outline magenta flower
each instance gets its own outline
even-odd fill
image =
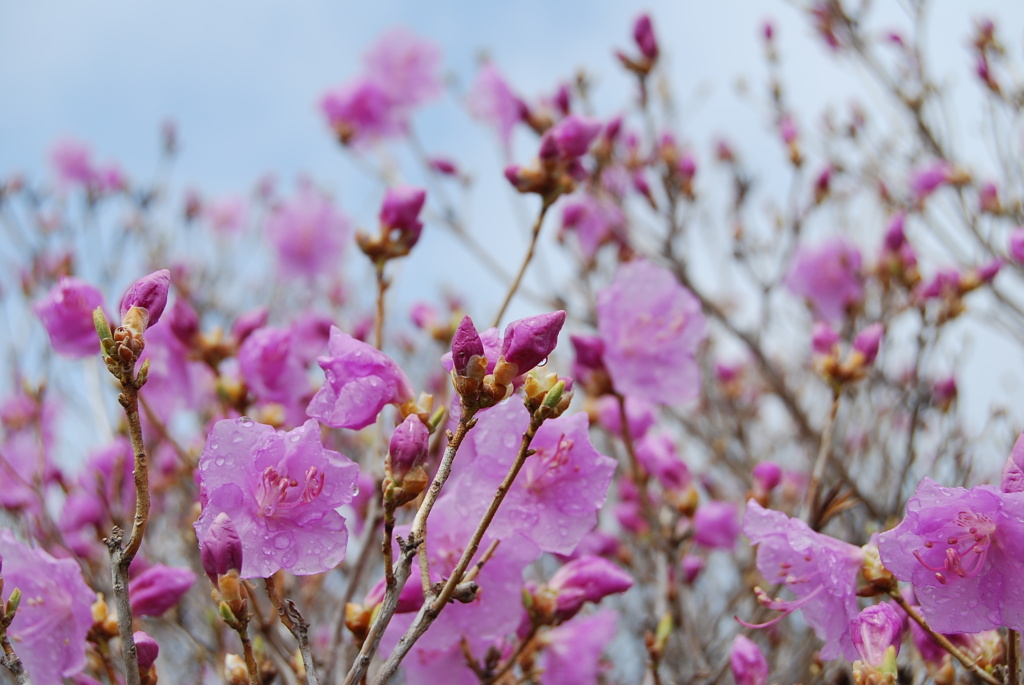
[[[847,309],[861,300],[863,296],[863,287],[860,274],[861,264],[861,253],[841,238],[833,238],[814,248],[804,247],[798,250],[784,282],[791,292],[806,299],[810,304],[816,317],[831,323],[838,323],[845,317]]]
[[[497,129],[507,157],[513,128],[527,115],[527,107],[520,98],[516,96],[500,72],[492,63],[488,62],[481,67],[469,90],[469,110],[472,115],[493,125]]]
[[[542,653],[542,670],[540,681],[543,685],[581,685],[598,683],[601,670],[600,656],[602,652],[615,636],[618,616],[614,611],[604,611],[582,618],[578,618],[550,630],[543,634],[541,641],[544,646]]]
[[[301,424],[305,418],[304,410],[311,393],[305,366],[293,344],[294,334],[290,329],[265,327],[255,331],[245,339],[238,352],[239,367],[243,378],[251,391],[260,402],[271,402],[280,404],[284,408],[288,423],[295,425]]]
[[[770,672],[766,658],[758,645],[741,633],[734,638],[730,655],[730,666],[737,685],[766,685]]]
[[[735,545],[735,541],[739,531],[739,525],[737,505],[731,502],[712,500],[700,504],[693,517],[694,541],[707,548],[731,549]]]
[[[452,369],[457,375],[466,376],[470,359],[475,356],[484,356],[485,352],[482,340],[469,316],[464,316],[453,336],[451,350]]]
[[[203,540],[220,513],[227,513],[236,529],[243,548],[241,577],[267,577],[282,568],[300,576],[330,570],[344,559],[348,536],[345,519],[335,510],[351,501],[356,491],[357,466],[340,453],[324,448],[317,423],[311,420],[287,433],[244,418],[218,421],[211,432],[199,461],[198,476],[203,496],[203,512],[194,525],[198,539]]]
[[[529,458],[505,498],[491,526],[496,536],[502,537],[518,532],[530,539],[544,551],[568,555],[597,521],[597,512],[603,504],[616,466],[616,460],[598,453],[589,440],[587,417],[582,413],[545,421],[530,446],[537,452]],[[456,506],[468,517],[478,519],[515,458],[522,435],[529,425],[529,414],[523,403],[513,400],[496,406],[479,415],[477,427],[469,434],[459,454],[463,462],[458,481],[459,500]]]
[[[407,474],[426,460],[429,443],[429,430],[416,414],[410,414],[395,430],[391,437],[387,461],[391,477],[398,483],[402,482]]]
[[[1018,227],[1011,232],[1008,245],[1009,253],[1013,260],[1019,264],[1024,264],[1024,228]]]
[[[518,370],[517,375],[522,375],[544,362],[557,345],[558,335],[566,319],[566,311],[559,311],[523,318],[509,323],[504,332],[500,356],[508,363],[516,366]]]
[[[440,73],[441,53],[437,45],[421,38],[404,27],[396,27],[382,34],[364,56],[365,73],[368,79],[380,85],[393,103],[403,107],[413,107],[435,98],[443,91]]]
[[[276,249],[278,269],[281,276],[287,278],[299,277],[312,278],[320,274],[336,273],[350,232],[349,220],[335,208],[329,198],[309,187],[304,187],[295,194],[292,199],[276,207],[267,221],[266,229],[268,238]]]
[[[634,40],[643,56],[649,60],[655,60],[659,53],[659,49],[655,34],[653,29],[652,22],[649,15],[645,13],[639,16],[634,24],[633,33]]]
[[[541,144],[541,158],[545,156],[545,140],[550,140],[557,152],[558,157],[565,161],[574,160],[586,154],[591,144],[603,128],[601,122],[594,119],[571,114],[560,121],[545,134]]]
[[[825,660],[843,657],[851,661],[859,658],[850,635],[850,621],[857,617],[856,579],[863,562],[863,554],[859,548],[813,531],[806,523],[777,511],[763,508],[755,500],[749,500],[742,531],[757,548],[757,568],[769,585],[782,584],[797,597],[794,601],[771,600],[766,604],[769,608],[785,612],[784,616],[800,608],[805,619],[825,643],[819,654]]]
[[[692,482],[691,473],[686,463],[679,454],[674,441],[667,433],[653,432],[639,438],[634,433],[633,438],[636,442],[635,449],[637,458],[646,471],[655,477],[665,490],[681,492]],[[732,515],[735,522],[736,513],[733,509]],[[733,525],[738,532],[738,522]],[[613,400],[617,406],[617,400]]]
[[[96,171],[92,159],[92,152],[88,145],[73,139],[65,139],[57,142],[51,152],[51,161],[61,186],[66,187],[80,186],[87,187],[95,180]]]
[[[699,367],[696,360],[696,350],[706,337],[706,321],[697,298],[679,284],[669,271],[643,260],[636,260],[620,266],[613,283],[597,294],[598,329],[605,343],[604,362],[617,391],[661,404],[684,404],[699,395]]]
[[[219,576],[227,574],[230,570],[241,571],[242,566],[243,548],[237,530],[228,514],[222,512],[217,515],[206,529],[205,534],[199,537],[200,553],[202,565],[212,583],[217,584]]]
[[[626,229],[626,219],[621,209],[613,203],[586,193],[571,198],[563,206],[561,236],[570,230],[575,232],[579,241],[581,252],[586,260],[593,259],[601,245],[621,236]]]
[[[556,592],[556,614],[559,620],[567,620],[576,615],[586,602],[597,603],[607,596],[625,592],[633,586],[634,580],[631,575],[612,562],[597,556],[581,556],[565,564],[552,576],[547,586]]]
[[[901,644],[904,627],[904,619],[891,604],[884,602],[868,607],[859,613],[857,617],[851,621],[851,636],[862,661],[875,667],[881,667],[886,659],[886,653],[891,646],[898,655]]]
[[[877,357],[884,332],[884,324],[877,322],[863,329],[856,337],[852,345],[852,349],[863,355],[865,364],[870,364],[874,362]]]
[[[642,399],[631,396],[626,398],[625,405],[626,417],[631,439],[638,441],[645,437],[648,431],[656,422],[656,406]],[[606,395],[599,398],[596,403],[597,422],[605,429],[615,435],[622,436],[621,412],[618,399],[613,396]],[[661,469],[659,455],[652,455],[656,458],[647,461],[643,464],[651,473],[658,474]],[[669,470],[675,470],[674,466]]]
[[[952,166],[947,162],[942,160],[915,170],[910,180],[911,191],[918,202],[922,201],[942,186],[949,182],[952,172]]]
[[[53,462],[57,408],[51,400],[43,400],[22,392],[4,399],[0,404],[0,479],[3,485],[0,489],[0,507],[13,511],[29,510],[35,512],[41,510],[47,486],[58,481],[60,472]]]
[[[103,296],[97,288],[83,280],[76,277],[62,277],[45,298],[33,305],[33,310],[42,322],[49,335],[52,346],[57,353],[69,357],[80,358],[98,354],[100,350],[99,339],[94,326],[92,316],[93,311],[103,303]]]
[[[22,592],[21,603],[7,634],[34,683],[60,683],[64,677],[72,677],[86,667],[86,636],[93,623],[90,607],[96,596],[85,582],[79,565],[73,559],[56,559],[43,550],[31,548],[14,538],[10,530],[0,530],[0,557],[3,561],[3,601],[8,600],[15,587]]]
[[[190,569],[181,567],[172,567],[161,564],[155,564],[132,578],[129,584],[129,594],[134,615],[142,616],[158,616],[174,606],[194,584],[197,578]]]
[[[342,143],[359,145],[402,134],[405,130],[405,125],[396,109],[393,101],[384,86],[368,78],[363,78],[328,92],[322,98],[319,105],[329,124],[335,131]]]
[[[319,357],[317,361],[325,372],[326,381],[309,403],[306,414],[332,427],[358,430],[372,423],[385,405],[401,403],[413,399],[413,391],[409,380],[397,364],[379,350],[332,327],[328,344],[328,355]]]
[[[423,229],[423,223],[418,219],[426,198],[426,193],[425,189],[408,186],[399,186],[388,189],[379,214],[379,218],[382,226],[388,233],[397,232],[398,236],[391,236],[392,241],[400,243],[409,251],[418,241]]]
[[[1018,630],[1024,629],[1024,595],[1018,581],[1024,570],[1024,497],[1017,493],[1006,493],[986,484],[971,489],[945,488],[925,477],[907,505],[907,515],[897,527],[880,535],[878,541],[881,561],[898,579],[913,583],[916,596],[928,621],[935,630],[945,633],[974,633],[1003,626]]]

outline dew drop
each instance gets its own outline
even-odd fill
[[[243,438],[240,434],[235,434],[232,438],[231,442],[234,444],[238,444],[242,442]]]
[[[238,425],[245,427],[251,427],[254,422],[250,417],[246,416],[241,416],[237,421]]]
[[[286,535],[279,535],[274,538],[273,542],[275,547],[279,549],[286,549],[291,545],[292,541],[290,537]]]
[[[358,495],[359,491],[359,487],[354,481],[351,485],[351,492],[353,496],[354,496]]]
[[[218,466],[224,466],[226,460],[222,457],[217,457],[214,461],[215,465]]]

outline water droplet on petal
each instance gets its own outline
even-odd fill
[[[237,421],[238,425],[244,427],[251,427],[254,423],[252,419],[247,416],[241,416]]]
[[[218,466],[223,466],[225,463],[225,459],[222,457],[217,457],[214,461],[215,465]]]

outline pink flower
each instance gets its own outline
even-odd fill
[[[939,188],[949,182],[952,172],[952,166],[947,161],[939,161],[929,165],[916,169],[911,177],[910,186],[915,198],[919,203]]]
[[[707,548],[715,548],[730,549],[735,545],[735,541],[739,531],[739,524],[737,507],[736,503],[712,500],[701,504],[696,511],[693,518],[694,536],[695,542]]]
[[[499,537],[518,532],[530,539],[544,551],[568,555],[597,521],[597,512],[603,504],[615,469],[615,460],[598,453],[589,440],[587,417],[582,413],[546,421],[539,429],[530,447],[537,452],[529,458],[505,498],[490,528]],[[513,399],[479,414],[476,428],[469,434],[460,451],[463,469],[459,473],[458,492],[462,493],[457,506],[466,516],[479,518],[511,465],[518,451],[522,435],[529,425],[529,414],[523,403]]]
[[[295,425],[301,424],[305,418],[304,410],[311,394],[310,385],[304,364],[293,344],[294,335],[292,330],[272,327],[265,327],[257,330],[247,337],[238,351],[238,359],[241,375],[251,391],[261,403],[272,402],[282,405],[286,413],[288,423]]]
[[[582,194],[572,198],[563,205],[561,236],[570,230],[575,232],[579,241],[581,251],[585,259],[593,259],[598,249],[604,244],[622,235],[626,227],[626,219],[620,208],[609,201],[596,198],[589,194]]]
[[[45,551],[31,548],[14,538],[10,530],[0,530],[0,557],[3,561],[3,601],[8,600],[15,587],[22,592],[21,603],[7,634],[34,683],[57,683],[82,671],[86,665],[86,636],[93,622],[90,606],[97,596],[85,582],[79,565],[72,559],[56,559]]]
[[[730,666],[737,685],[766,685],[770,672],[769,666],[765,657],[759,646],[744,635],[737,635],[733,642],[730,657]]]
[[[203,216],[208,225],[218,233],[225,235],[239,233],[245,225],[247,211],[245,201],[237,196],[227,196],[208,202],[202,209]]]
[[[340,453],[324,448],[320,436],[320,427],[312,420],[286,433],[244,418],[218,421],[209,435],[199,462],[198,473],[203,499],[203,512],[194,525],[197,537],[202,541],[220,513],[227,513],[236,529],[243,548],[241,577],[267,577],[283,568],[299,576],[330,570],[344,559],[348,536],[345,519],[335,510],[351,501],[356,491],[357,466]]]
[[[657,58],[659,51],[658,45],[649,14],[642,14],[637,19],[634,25],[633,34],[634,39],[642,55],[649,60],[653,60]]]
[[[612,284],[597,294],[598,329],[605,343],[604,362],[617,391],[661,404],[684,404],[699,395],[699,367],[696,360],[696,350],[706,336],[706,321],[697,298],[679,284],[670,272],[643,260],[636,260],[620,266]]]
[[[886,659],[886,653],[891,646],[896,654],[900,649],[904,627],[904,619],[891,604],[884,602],[868,607],[859,613],[857,617],[851,621],[851,636],[862,660],[874,667],[881,667]]]
[[[544,645],[541,656],[543,665],[540,681],[543,685],[581,685],[598,683],[601,669],[600,658],[602,652],[616,634],[617,614],[612,611],[603,611],[583,618],[578,618],[548,631],[543,636],[541,641]]]
[[[1009,253],[1013,260],[1020,264],[1024,264],[1024,228],[1018,227],[1011,232],[1008,245]]]
[[[146,310],[146,329],[157,323],[166,307],[170,282],[170,270],[163,269],[152,273],[136,281],[127,289],[120,302],[120,314],[123,321],[130,308],[138,307]]]
[[[597,603],[609,595],[623,593],[630,589],[634,583],[633,577],[614,563],[598,556],[581,556],[565,564],[552,576],[547,586],[556,593],[556,613],[558,620],[565,621],[576,615],[586,602]]]
[[[62,277],[45,298],[33,305],[33,310],[42,322],[49,335],[52,346],[57,353],[68,357],[79,358],[100,354],[99,339],[94,326],[92,317],[93,311],[103,303],[103,296],[97,288],[83,280],[76,277]]]
[[[281,276],[286,278],[297,277],[313,278],[319,274],[337,272],[350,231],[349,220],[337,210],[327,197],[308,187],[299,190],[291,200],[276,207],[266,223],[267,237],[277,250],[278,269]]]
[[[833,238],[816,247],[799,249],[785,279],[785,284],[795,295],[805,298],[810,304],[816,316],[830,323],[840,322],[845,316],[848,308],[861,300],[863,296],[863,287],[860,276],[861,262],[861,253],[841,238]]]
[[[859,658],[850,635],[850,621],[857,617],[856,579],[863,562],[863,554],[859,548],[811,530],[806,523],[777,511],[763,508],[755,500],[749,500],[742,531],[757,548],[757,568],[769,585],[783,584],[798,598],[793,601],[770,600],[766,604],[769,608],[785,612],[784,616],[800,608],[805,619],[825,643],[820,653],[823,659],[833,659],[841,656],[851,661]]]
[[[411,108],[435,98],[443,91],[440,73],[441,52],[437,45],[421,38],[404,27],[396,27],[382,34],[364,56],[365,75],[381,86],[394,104]]]
[[[87,187],[94,181],[96,172],[92,157],[92,152],[88,145],[76,140],[68,138],[57,142],[51,152],[51,162],[57,175],[59,183],[66,188],[76,186]]]
[[[46,486],[57,481],[60,474],[53,460],[57,408],[51,400],[46,400],[24,393],[20,393],[0,401],[0,482],[4,483],[0,490],[0,507],[13,511],[39,511],[43,505],[41,498],[45,493]]]
[[[545,133],[544,139],[550,139],[559,157],[565,161],[570,161],[578,158],[587,153],[591,143],[602,129],[602,124],[595,119],[571,114],[560,121]],[[541,149],[541,156],[544,156],[544,140],[542,140]]]
[[[525,374],[545,361],[557,345],[558,336],[566,318],[565,311],[559,310],[554,312],[522,318],[508,324],[504,332],[500,356],[504,361],[517,367],[517,375]]]
[[[413,399],[412,387],[407,377],[394,361],[375,348],[352,337],[332,326],[328,346],[328,355],[319,357],[317,362],[325,372],[326,381],[309,403],[306,414],[332,427],[358,430],[372,423],[386,404],[398,404]]]
[[[401,135],[405,130],[405,124],[386,89],[375,81],[365,77],[351,83],[328,92],[321,99],[319,107],[343,144],[352,144],[359,145]]]
[[[693,481],[689,468],[676,449],[675,441],[668,435],[660,432],[656,433],[652,432],[639,439],[633,434],[636,445],[635,449],[637,458],[644,468],[656,478],[664,489],[681,493]],[[733,509],[732,516],[736,519],[736,513]]]
[[[1024,628],[1024,595],[1019,582],[1024,566],[1024,495],[1003,492],[985,484],[971,489],[942,487],[925,477],[907,505],[907,517],[896,527],[880,535],[878,542],[880,557],[884,565],[898,578],[912,583],[925,617],[935,630],[945,633],[973,633],[1004,626],[1017,630]]]
[[[507,156],[513,128],[522,121],[527,113],[526,105],[514,93],[500,72],[492,63],[488,62],[481,67],[469,90],[469,109],[472,115],[489,123],[496,127]]]
[[[133,613],[138,616],[158,616],[174,606],[196,581],[196,575],[188,568],[167,566],[162,564],[155,564],[134,577],[129,584],[129,592]]]

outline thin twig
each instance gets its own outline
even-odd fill
[[[494,320],[493,326],[498,328],[506,311],[519,287],[523,277],[533,257],[545,215],[550,207],[553,203],[553,199],[544,198],[542,204],[541,209],[534,224],[532,229],[531,240],[529,247],[519,271],[510,287],[503,303],[497,313]]]

